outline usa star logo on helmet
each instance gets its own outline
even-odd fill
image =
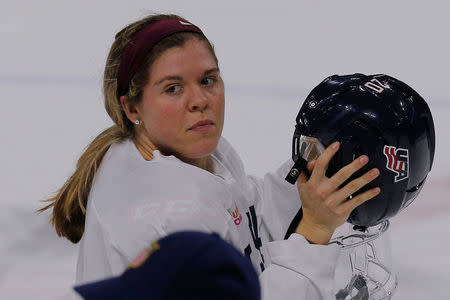
[[[386,166],[387,169],[390,170],[396,174],[395,179],[395,183],[405,179],[409,177],[409,156],[408,149],[398,148],[391,146],[385,145],[383,151],[383,152],[387,159]]]

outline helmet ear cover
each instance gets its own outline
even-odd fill
[[[434,154],[435,140],[433,120],[427,104],[412,88],[392,77],[380,74],[367,76],[362,74],[340,76],[334,75],[327,78],[310,92],[296,118],[297,123],[293,141],[293,161],[297,160],[301,145],[297,145],[300,135],[317,138],[325,148],[336,140],[341,143],[340,149],[330,161],[326,174],[329,178],[362,154],[369,155],[369,163],[349,178],[341,187],[372,169],[377,167],[380,171],[380,175],[357,192],[353,196],[375,187],[381,187],[380,194],[356,208],[351,214],[348,221],[355,225],[368,227],[376,225],[398,213],[412,202],[421,190],[432,165]]]

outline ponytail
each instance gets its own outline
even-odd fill
[[[51,203],[37,211],[42,212],[53,206],[53,212],[50,221],[59,236],[65,237],[73,243],[77,243],[82,237],[84,230],[86,206],[93,179],[100,164],[106,152],[113,143],[120,142],[129,137],[131,133],[125,132],[116,125],[113,125],[97,136],[89,145],[79,159],[76,166],[76,170],[70,178],[65,183],[55,196],[43,201]]]

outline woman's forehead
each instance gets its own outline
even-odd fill
[[[159,77],[172,76],[182,76],[197,75],[218,67],[215,58],[206,43],[203,41],[194,38],[187,41],[181,46],[173,47],[163,52],[154,62],[150,69],[150,81],[157,81]]]

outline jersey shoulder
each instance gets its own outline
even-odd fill
[[[152,232],[159,237],[181,230],[193,230],[219,233],[222,237],[226,234],[231,217],[226,208],[231,199],[231,193],[229,189],[220,179],[206,171],[184,163],[172,156],[165,156],[155,153],[155,159],[151,161],[140,160],[135,151],[134,144],[126,143],[114,146],[108,154],[106,164],[102,165],[95,179],[88,202],[88,218],[90,208],[96,212],[96,217],[102,228],[113,241],[122,244],[126,241],[140,239],[149,239],[148,233]]]

